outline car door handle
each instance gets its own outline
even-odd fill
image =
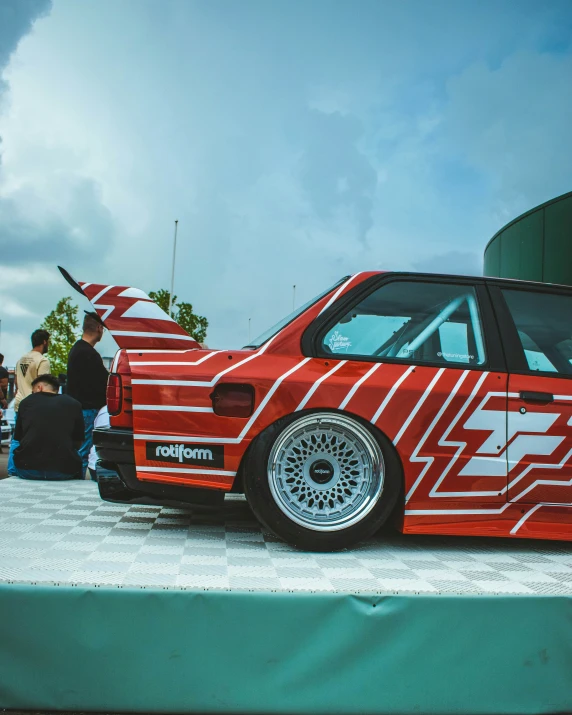
[[[530,402],[549,403],[554,401],[554,395],[550,393],[545,392],[525,391],[520,391],[520,398],[525,401]]]

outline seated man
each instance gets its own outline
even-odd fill
[[[41,374],[32,383],[32,394],[21,401],[18,412],[14,436],[19,443],[14,455],[17,476],[25,479],[46,480],[62,480],[78,478],[81,472],[82,462],[78,452],[84,438],[84,424],[81,404],[67,395],[58,394],[59,387],[58,378],[49,374]]]

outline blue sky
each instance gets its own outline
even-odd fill
[[[364,269],[394,269],[480,273],[486,241],[508,220],[537,204],[572,189],[572,3],[561,1],[397,1],[207,0],[1,0],[0,5],[0,263],[0,315],[2,330],[0,348],[11,365],[27,347],[28,335],[61,296],[70,293],[54,267],[60,262],[79,280],[135,285],[148,291],[169,285],[173,219],[180,219],[176,292],[209,318],[208,344],[216,348],[247,343],[248,317],[256,335],[291,310],[293,283],[300,304],[345,274]],[[113,354],[110,341],[102,351]]]

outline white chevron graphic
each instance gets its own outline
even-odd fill
[[[435,484],[432,488],[429,495],[431,497],[440,497],[444,498],[462,496],[494,496],[498,495],[498,491],[490,491],[480,492],[472,491],[450,492],[437,492],[440,486],[459,458],[468,444],[464,441],[447,440],[450,434],[478,394],[479,390],[489,374],[488,372],[484,372],[477,382],[461,409],[442,437],[439,441],[439,446],[448,447],[456,447],[457,450]],[[477,410],[482,410],[483,406],[494,396],[506,397],[506,392],[491,392],[486,395],[478,406]]]
[[[447,399],[437,414],[415,449],[411,456],[409,461],[413,463],[425,463],[425,466],[410,490],[406,497],[406,504],[410,499],[434,461],[434,457],[417,457],[420,451],[428,437],[431,433],[454,398],[470,371],[464,371]]]

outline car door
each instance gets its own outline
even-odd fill
[[[316,346],[318,355],[328,359],[341,359],[355,365],[355,373],[362,376],[350,389],[340,408],[357,414],[371,422],[390,438],[398,451],[404,468],[406,501],[417,504],[426,503],[436,510],[443,508],[445,500],[476,500],[486,503],[506,502],[506,459],[503,453],[506,437],[506,372],[496,326],[485,285],[467,280],[404,276],[386,278],[339,311],[317,334]],[[365,373],[363,361],[373,364]]]
[[[564,289],[506,284],[490,288],[499,319],[509,370],[507,430],[508,498],[510,502],[572,504],[572,291]]]

